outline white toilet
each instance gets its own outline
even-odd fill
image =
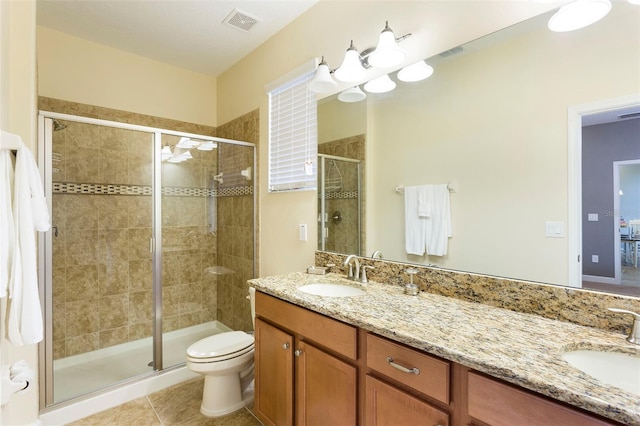
[[[230,331],[209,336],[194,343],[187,348],[187,367],[193,371],[205,375],[203,397],[200,412],[207,417],[219,417],[237,411],[253,401],[254,391],[253,383],[254,375],[254,335],[241,331]],[[250,288],[249,295],[251,302],[252,319],[255,319],[255,289]]]

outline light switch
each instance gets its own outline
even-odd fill
[[[307,226],[306,224],[299,224],[299,241],[308,241]]]
[[[599,263],[599,255],[592,255],[592,263]]]
[[[597,213],[589,213],[588,216],[588,221],[592,222],[596,222],[600,219],[599,218]]]
[[[551,238],[564,238],[564,222],[546,222],[545,225],[546,231],[545,236]]]

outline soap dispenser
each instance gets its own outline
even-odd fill
[[[404,272],[410,276],[410,283],[409,283],[405,285],[405,294],[408,294],[414,296],[418,295],[419,289],[418,285],[413,282],[414,276],[414,275],[418,273],[418,270],[414,268],[409,268],[404,271]]]

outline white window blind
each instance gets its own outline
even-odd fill
[[[309,72],[269,92],[269,192],[316,189],[317,151],[317,104],[316,95],[308,89],[308,81],[313,78],[313,72]]]

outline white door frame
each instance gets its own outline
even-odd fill
[[[620,166],[640,164],[640,160],[637,159],[633,160],[613,161],[614,205],[614,231],[615,247],[619,247],[615,252],[615,278],[616,284],[622,284],[622,273],[621,252],[619,248],[621,244],[620,221],[619,222],[620,212],[620,197],[619,193],[620,187]]]
[[[582,158],[582,116],[636,106],[640,106],[640,94],[635,94],[622,97],[604,100],[591,103],[568,107],[568,220],[568,263],[569,267],[568,276],[568,285],[572,287],[582,287],[582,176],[581,162]]]

